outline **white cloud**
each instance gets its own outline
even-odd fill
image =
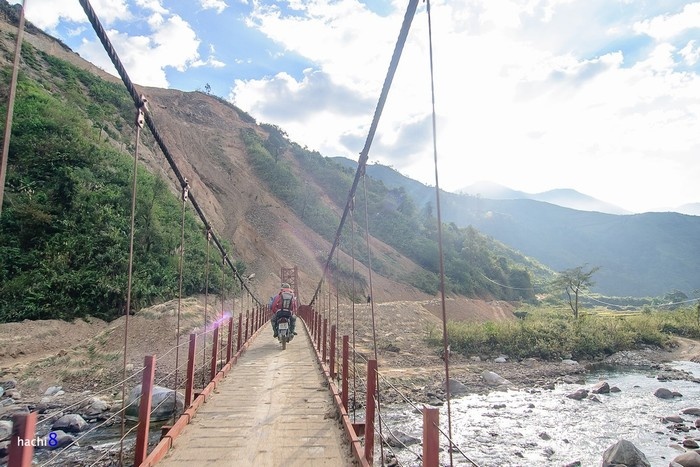
[[[143,8],[157,14],[162,15],[168,14],[170,12],[166,8],[162,7],[161,0],[136,0],[136,4],[142,8]]]
[[[628,18],[612,17],[608,2],[537,1],[509,2],[438,0],[432,6],[438,145],[442,188],[457,189],[483,178],[532,192],[568,186],[631,209],[700,200],[695,184],[700,174],[693,161],[700,144],[700,135],[695,129],[700,118],[700,78],[694,73],[677,71],[679,56],[688,64],[696,63],[700,54],[693,40],[680,50],[665,41],[700,23],[700,4],[687,5],[680,13],[638,20],[641,8]],[[296,12],[286,17],[278,4],[257,7],[248,23],[275,41],[317,65],[298,80],[283,72],[273,77],[236,81],[231,92],[237,104],[261,120],[281,125],[292,139],[328,155],[342,154],[355,159],[362,147],[403,15],[403,4],[388,16],[376,15],[359,3],[349,0],[326,2],[319,0],[309,3],[295,2],[286,6]],[[432,139],[429,130],[430,100],[425,10],[418,10],[369,158],[385,163],[423,182],[433,183]],[[639,31],[659,40],[650,45],[636,46]],[[611,49],[605,41],[617,40],[627,48]],[[662,180],[676,180],[661,190]],[[605,13],[610,18],[607,24],[599,20]],[[579,44],[596,44],[582,49]]]
[[[157,27],[150,36],[133,36],[114,30],[108,31],[108,35],[129,75],[134,82],[143,85],[161,87],[165,88],[169,86],[165,71],[169,67],[173,67],[179,71],[183,71],[199,60],[198,49],[200,42],[191,26],[180,17],[175,14],[160,22],[153,22],[149,24]],[[82,56],[101,67],[116,74],[107,56],[99,42],[85,40],[78,51]]]
[[[220,15],[228,6],[224,0],[200,0],[200,4],[202,8],[206,10],[211,9],[216,10]]]
[[[683,58],[686,64],[690,66],[693,66],[698,63],[698,60],[700,60],[700,47],[697,46],[695,40],[690,40],[684,48],[679,51],[679,53]]]
[[[700,24],[700,3],[692,3],[684,6],[681,12],[677,14],[666,14],[638,22],[634,24],[634,28],[637,32],[644,33],[658,40],[668,40],[689,29],[697,28]]]
[[[77,1],[33,0],[27,3],[27,7],[25,12],[26,18],[39,28],[50,33],[53,32],[60,21],[66,21],[79,23],[88,22],[87,16],[83,9]],[[94,0],[90,3],[101,23],[105,25],[109,25],[118,20],[130,20],[131,14],[127,5],[126,0]],[[11,3],[20,3],[16,1]]]

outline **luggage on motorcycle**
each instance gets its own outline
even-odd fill
[[[293,293],[289,292],[282,292],[281,295],[281,309],[284,310],[292,310],[292,305],[294,297]]]

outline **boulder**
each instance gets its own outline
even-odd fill
[[[47,389],[44,394],[46,396],[53,396],[57,394],[58,392],[62,390],[62,387],[60,386],[52,386],[48,388]]]
[[[684,423],[684,422],[683,418],[677,415],[669,415],[671,416],[666,416],[662,418],[662,422],[667,423],[667,422],[674,423]]]
[[[682,443],[683,447],[691,449],[697,449],[700,447],[697,442],[693,439],[689,438],[685,438]]]
[[[696,451],[689,451],[678,456],[673,459],[672,462],[677,464],[683,467],[700,467],[700,454]]]
[[[174,391],[170,389],[159,386],[154,386],[152,392],[152,411],[150,421],[161,421],[166,420],[172,417],[175,411],[181,413],[184,408],[184,396],[178,393],[174,397]],[[141,385],[139,384],[132,389],[129,394],[127,399],[125,413],[125,418],[131,420],[138,420],[139,408],[141,393]]]
[[[397,430],[390,433],[386,440],[386,444],[392,447],[398,447],[396,448],[417,444],[421,442],[421,439],[411,436],[399,430]]]
[[[654,394],[657,398],[664,399],[672,399],[674,396],[673,392],[666,388],[658,388],[654,393]]]
[[[10,439],[10,438],[12,434],[13,423],[12,421],[4,420],[0,420],[0,441],[6,440]]]
[[[610,393],[610,387],[608,383],[604,381],[601,381],[592,387],[590,392],[596,394],[606,394]]]
[[[570,394],[566,395],[566,397],[575,400],[580,400],[585,399],[588,395],[588,390],[586,389],[581,388]]]
[[[491,371],[486,370],[482,373],[482,377],[487,384],[495,386],[509,385],[511,383],[507,380],[496,373]]]
[[[58,419],[52,426],[52,430],[61,430],[65,432],[69,432],[74,433],[80,432],[87,428],[88,424],[80,415],[76,414],[67,414]]]
[[[49,449],[52,450],[65,447],[75,442],[75,438],[73,436],[61,430],[54,430],[46,435],[43,439],[45,442],[41,444],[45,446]]]
[[[110,405],[102,399],[96,398],[91,398],[88,403],[81,411],[81,415],[86,418],[93,418],[100,415],[106,411],[110,410]]]
[[[692,407],[684,409],[680,412],[687,415],[700,416],[700,408],[696,407]]]
[[[632,442],[623,439],[611,446],[604,452],[603,457],[602,467],[651,467],[651,465],[644,454],[636,448]]]

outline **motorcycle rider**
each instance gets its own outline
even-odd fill
[[[271,319],[273,331],[273,336],[275,339],[278,335],[278,320],[280,315],[290,315],[290,328],[289,326],[290,337],[296,335],[295,329],[297,306],[297,300],[292,289],[288,283],[282,283],[280,291],[274,298],[270,307],[270,309],[273,314]]]

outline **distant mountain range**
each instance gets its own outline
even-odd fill
[[[582,266],[601,266],[594,278],[596,284],[592,290],[609,296],[660,296],[678,289],[691,297],[700,287],[700,217],[676,212],[658,212],[639,214],[629,214],[620,208],[579,193],[574,190],[555,190],[534,195],[520,192],[493,184],[478,184],[463,190],[479,194],[452,193],[441,191],[441,209],[443,222],[453,223],[459,227],[471,226],[557,271]],[[388,188],[403,188],[420,208],[428,203],[435,204],[435,189],[404,176],[388,166],[374,164],[367,166],[367,175],[382,181]],[[345,158],[333,158],[347,167],[356,167],[356,162]],[[698,212],[699,206],[695,204],[683,207],[688,212]]]
[[[482,181],[463,188],[457,193],[492,199],[504,200],[509,199],[529,199],[546,202],[560,206],[583,211],[593,211],[611,214],[632,214],[631,212],[614,205],[589,196],[572,189],[556,189],[534,194],[513,190],[507,187],[491,182]]]

